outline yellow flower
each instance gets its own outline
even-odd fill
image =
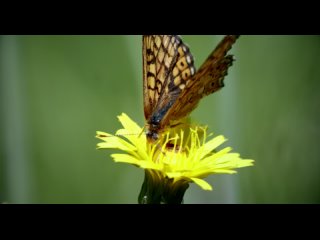
[[[114,135],[98,131],[96,137],[104,141],[97,144],[97,149],[119,149],[126,153],[115,153],[111,155],[115,162],[120,162],[129,163],[142,168],[146,170],[146,177],[153,178],[153,181],[165,181],[172,186],[176,184],[184,185],[185,191],[188,183],[193,182],[205,190],[212,190],[211,184],[202,179],[211,174],[219,174],[223,173],[232,174],[237,172],[233,169],[249,166],[252,166],[254,161],[249,159],[241,159],[239,153],[231,153],[232,148],[226,147],[220,150],[215,150],[227,140],[221,135],[208,140],[207,131],[206,127],[204,127],[188,124],[188,128],[181,126],[167,130],[162,136],[163,136],[159,143],[155,144],[148,144],[143,129],[139,126],[124,113],[118,117],[124,129],[119,129]]]

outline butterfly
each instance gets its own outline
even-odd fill
[[[201,66],[197,72],[195,68],[193,57],[187,45],[183,43],[180,37],[176,35],[143,35],[143,84],[144,106],[144,112],[146,123],[146,135],[148,142],[156,142],[160,137],[162,132],[172,125],[173,122],[178,122],[190,114],[197,106],[201,98],[219,90],[224,86],[223,80],[227,73],[228,68],[232,65],[234,59],[232,55],[226,55],[239,36],[237,35],[229,35],[225,36]]]

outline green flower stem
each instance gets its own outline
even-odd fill
[[[174,182],[174,180],[166,177],[162,177],[160,173],[156,171],[145,170],[145,177],[138,199],[138,204],[179,204],[183,203],[183,198],[185,193],[189,186],[188,181],[180,181]]]
[[[161,203],[162,191],[162,185],[163,185],[160,178],[158,180],[156,174],[152,174],[152,171],[148,170],[145,170],[145,176],[144,180],[138,199],[138,203],[141,204],[159,204]]]

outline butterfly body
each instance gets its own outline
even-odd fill
[[[178,122],[190,114],[191,111],[196,108],[198,103],[201,98],[218,90],[224,86],[223,81],[228,69],[232,64],[233,60],[232,55],[226,55],[238,36],[230,35],[225,37],[202,65],[196,73],[193,57],[188,48],[182,41],[180,37],[175,35],[148,35],[143,37],[143,45],[144,109],[147,130],[146,135],[149,142],[156,142],[160,137],[161,133],[174,123]]]

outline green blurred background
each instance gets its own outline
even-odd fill
[[[143,126],[144,122],[142,96],[142,36],[0,36],[0,112],[1,116],[0,181],[0,202],[15,203],[136,203],[144,175],[144,171],[128,164],[115,163],[110,159],[111,150],[96,150],[95,130],[114,133],[120,126],[116,116],[124,112]],[[232,50],[236,61],[229,71],[224,89],[202,100],[199,106],[191,115],[197,121],[208,125],[215,134],[222,134],[229,139],[225,146],[230,146],[244,158],[255,159],[255,166],[241,169],[235,175],[216,175],[206,178],[213,187],[213,191],[204,191],[194,184],[190,185],[184,199],[184,203],[320,203],[320,59],[320,36],[241,36]],[[182,36],[183,40],[189,45],[198,68],[223,36]]]

